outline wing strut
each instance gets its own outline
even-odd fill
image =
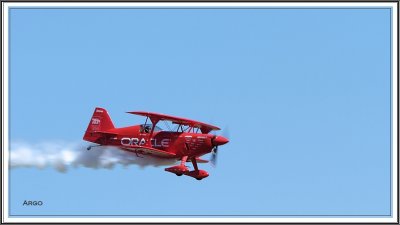
[[[149,135],[147,140],[146,141],[145,145],[149,147],[152,147],[151,142],[151,140],[153,136],[153,132],[156,125],[158,123],[160,119],[159,118],[151,117],[150,118],[150,119],[152,123],[152,128]]]
[[[197,162],[195,157],[192,157],[191,160],[195,170],[196,172],[200,171],[198,169]]]

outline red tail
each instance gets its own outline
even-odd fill
[[[101,137],[101,134],[95,132],[98,131],[107,131],[107,130],[115,128],[113,123],[106,109],[101,108],[97,107],[94,111],[93,115],[90,121],[84,136],[83,139],[87,141],[94,142],[100,137]]]

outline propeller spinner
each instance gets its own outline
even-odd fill
[[[212,153],[210,161],[212,164],[212,165],[216,166],[217,158],[218,146],[223,145],[229,142],[230,141],[226,138],[222,136],[220,136],[214,135],[211,139],[211,143],[213,147],[212,151],[210,152]]]

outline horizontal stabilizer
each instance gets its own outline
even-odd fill
[[[97,133],[106,135],[111,137],[119,135],[117,133],[105,131],[95,131],[92,133]]]

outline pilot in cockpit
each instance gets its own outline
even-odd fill
[[[150,126],[145,126],[144,129],[145,134],[146,133],[150,133]]]
[[[140,125],[140,133],[150,133],[152,128],[152,124],[144,124]],[[156,126],[154,128],[154,132],[161,131],[162,129],[160,127]]]

